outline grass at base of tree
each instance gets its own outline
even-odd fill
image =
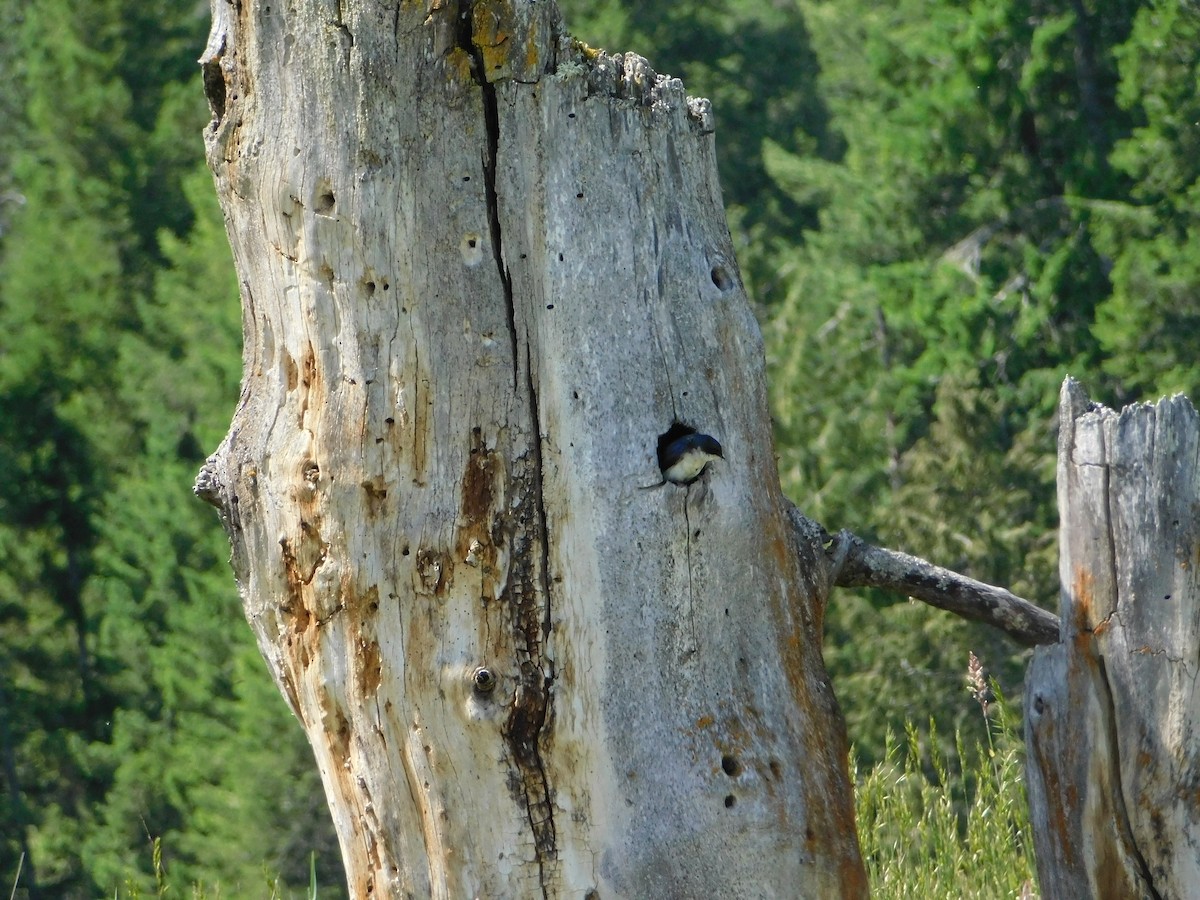
[[[127,880],[123,890],[119,889],[114,892],[114,900],[140,900],[151,897],[161,900],[178,897],[187,897],[193,900],[220,900],[224,896],[248,896],[236,887],[231,895],[224,893],[220,884],[209,886],[199,883],[193,884],[182,892],[173,888],[168,880],[162,859],[162,843],[160,838],[154,838],[152,842],[153,863],[155,887],[153,893],[145,894],[133,879]],[[249,896],[260,896],[268,900],[292,900],[298,895],[282,886],[279,876],[270,874],[264,866],[264,880],[259,894]],[[319,894],[316,870],[316,852],[309,855],[309,884],[301,896],[304,900],[318,900]]]
[[[1025,750],[1017,722],[1002,698],[984,705],[989,721],[987,746],[979,745],[968,755],[956,733],[957,757],[963,764],[952,768],[941,754],[933,719],[925,736],[910,721],[903,746],[889,733],[885,759],[865,772],[856,772],[856,811],[862,851],[874,900],[947,900],[1016,898],[1030,900],[1036,897],[1036,868],[1023,771]]]

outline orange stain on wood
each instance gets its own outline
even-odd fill
[[[357,680],[361,688],[361,695],[363,699],[371,698],[377,691],[380,685],[382,677],[382,658],[379,644],[373,640],[369,641],[362,640],[357,650],[356,657]]]
[[[1081,566],[1076,566],[1071,588],[1072,621],[1075,637],[1076,649],[1086,656],[1090,654],[1090,643],[1093,631],[1093,623],[1095,616],[1095,579],[1090,571]]]
[[[479,429],[475,429],[462,481],[461,496],[461,509],[465,520],[469,523],[478,523],[490,521],[494,503],[496,486],[497,462],[496,454],[484,445],[479,433]]]

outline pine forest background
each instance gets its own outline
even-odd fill
[[[1109,406],[1200,388],[1200,9],[1193,0],[896,0],[563,1],[571,32],[592,46],[635,50],[715,104],[722,182],[741,267],[765,332],[784,489],[810,517],[1001,585],[1056,610],[1055,407],[1059,382],[1069,371]],[[196,63],[208,29],[207,1],[0,0],[0,560],[0,879],[13,880],[20,860],[47,896],[82,898],[155,889],[152,841],[159,838],[169,880],[245,897],[307,890],[312,853],[323,894],[345,890],[318,776],[300,730],[271,684],[241,612],[216,515],[190,495],[195,472],[221,438],[239,393],[240,321],[235,278],[200,138],[208,116]],[[1026,655],[997,635],[897,597],[837,592],[827,618],[826,656],[862,770],[885,758],[889,731],[912,734],[952,760],[980,740],[985,727],[962,681],[972,649],[1009,696],[1019,698]]]

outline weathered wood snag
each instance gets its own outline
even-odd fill
[[[1037,649],[1027,680],[1026,702],[1029,786],[1042,895],[1049,898],[1185,898],[1197,896],[1200,884],[1200,697],[1196,685],[1200,656],[1200,416],[1184,396],[1128,408],[1118,413],[1089,402],[1081,387],[1068,380],[1061,395],[1058,469],[1062,643]]]
[[[711,110],[634,55],[601,55],[570,41],[553,2],[214,1],[214,26],[203,66],[214,117],[206,141],[240,276],[245,330],[244,390],[227,437],[201,473],[196,489],[222,512],[248,617],[275,678],[315,748],[354,897],[858,897],[867,893],[853,822],[845,736],[820,655],[821,616],[829,588],[819,541],[796,537],[780,492],[765,396],[761,339],[739,278],[717,183]],[[726,452],[695,485],[640,489],[660,480],[657,441],[677,423],[717,436]]]

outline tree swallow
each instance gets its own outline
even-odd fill
[[[701,476],[711,461],[718,458],[723,459],[722,447],[716,439],[708,435],[692,432],[677,438],[664,446],[660,446],[659,460],[664,480],[657,484],[645,486],[648,488],[659,487],[668,482],[680,485],[689,485]]]

